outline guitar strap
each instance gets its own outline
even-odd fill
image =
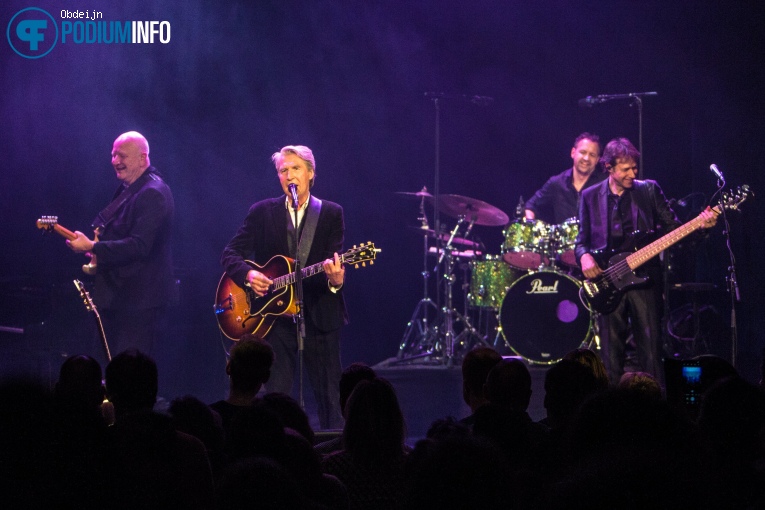
[[[149,167],[136,181],[126,188],[122,186],[116,191],[112,202],[105,207],[102,211],[101,210],[91,224],[93,228],[102,229],[112,221],[120,208],[134,195],[140,190],[149,179],[161,182],[161,178],[153,167]]]
[[[307,207],[302,230],[299,242],[298,254],[298,258],[300,262],[301,268],[305,267],[312,243],[318,222],[319,217],[322,204],[321,200],[311,195],[308,207]]]

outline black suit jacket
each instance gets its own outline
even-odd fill
[[[152,174],[145,184],[118,210],[113,219],[107,224],[92,251],[97,257],[97,272],[93,297],[94,301],[99,308],[121,310],[141,310],[167,306],[177,299],[174,281],[170,238],[174,211],[174,200],[170,188],[158,175],[154,167],[145,170]]]
[[[252,205],[242,225],[223,251],[221,263],[229,277],[239,286],[244,286],[247,274],[253,268],[245,263],[245,258],[263,266],[274,255],[295,256],[288,249],[288,220],[285,203],[285,196],[263,200]],[[334,331],[348,322],[346,309],[342,293],[342,289],[336,293],[330,291],[326,274],[323,273],[303,280],[304,299],[306,324],[324,332]],[[342,253],[344,238],[344,223],[342,206],[324,199],[306,265],[311,265],[332,257],[335,252]]]
[[[609,228],[608,179],[602,182],[583,191],[579,209],[579,217],[580,225],[575,249],[578,262],[584,254],[607,249],[609,239]],[[657,231],[665,233],[681,225],[658,184],[652,180],[634,180],[633,185],[631,206],[633,230],[642,232]]]

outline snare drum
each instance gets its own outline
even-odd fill
[[[508,347],[516,353],[531,362],[543,364],[549,364],[561,359],[569,351],[579,348],[589,337],[591,326],[591,314],[581,303],[578,294],[581,283],[572,277],[553,270],[544,270],[525,274],[512,283],[502,301],[499,318],[502,334]]]
[[[552,242],[557,260],[563,264],[572,267],[578,266],[574,249],[579,230],[579,223],[577,218],[573,217],[566,220],[561,224],[554,226],[553,231]]]
[[[468,304],[473,307],[485,307],[497,310],[501,304],[507,290],[513,282],[522,273],[507,265],[498,255],[487,255],[485,260],[475,260],[470,262],[471,273],[470,290],[468,297]]]
[[[535,269],[540,266],[549,264],[549,255],[551,226],[540,220],[533,220],[519,219],[508,225],[504,232],[505,240],[502,247],[503,261],[518,269]]]

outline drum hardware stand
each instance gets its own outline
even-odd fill
[[[421,223],[421,228],[423,232],[423,269],[421,273],[423,281],[423,296],[416,306],[412,316],[408,323],[400,345],[395,364],[422,358],[432,355],[435,348],[435,342],[437,338],[438,327],[436,325],[438,313],[438,307],[430,298],[428,294],[428,280],[430,273],[427,269],[428,241],[428,231],[429,227],[424,205],[427,188],[423,186],[420,207],[420,215],[418,219]],[[434,320],[430,322],[431,311]],[[418,349],[425,352],[412,352]]]
[[[586,340],[583,344],[585,348],[590,348],[591,350],[600,351],[601,347],[600,328],[600,312],[591,312],[591,335],[589,341]],[[592,348],[594,343],[594,349]]]
[[[443,277],[446,282],[445,297],[445,304],[442,309],[444,329],[444,343],[443,362],[449,367],[454,366],[455,358],[455,347],[459,342],[464,341],[466,337],[474,336],[478,337],[477,332],[466,316],[454,309],[453,304],[453,287],[455,278],[454,273],[454,259],[451,253],[451,243],[462,222],[464,222],[464,217],[460,217],[458,222],[452,232],[452,236],[444,249],[445,259],[444,272]],[[455,337],[454,324],[457,319],[464,325],[464,330]],[[473,222],[471,220],[468,233],[472,227]]]
[[[432,272],[436,273],[443,262],[444,266],[443,280],[446,284],[444,292],[445,305],[440,308],[427,296],[427,280],[430,272],[423,270],[423,297],[418,304],[404,334],[397,358],[391,365],[407,363],[418,359],[431,358],[429,364],[443,364],[454,367],[455,357],[455,345],[465,342],[466,337],[474,336],[480,338],[477,332],[467,317],[453,308],[454,260],[452,243],[465,219],[461,216],[452,231],[446,245],[440,248],[439,261]],[[428,320],[428,310],[440,311],[440,329]],[[424,236],[424,253],[423,266],[427,266],[427,232]],[[460,321],[465,328],[457,335],[454,329],[455,321]],[[425,219],[422,229],[427,230],[427,224]],[[473,227],[471,220],[468,232]]]

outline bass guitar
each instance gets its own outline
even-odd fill
[[[258,296],[248,285],[243,288],[238,286],[224,273],[218,285],[214,308],[219,328],[225,336],[237,342],[244,334],[250,334],[262,339],[270,330],[275,320],[281,315],[297,313],[294,291],[296,276],[293,259],[280,255],[275,255],[263,267],[249,260],[244,261],[254,269],[262,273],[274,281],[264,296]],[[343,264],[352,264],[356,267],[365,266],[367,261],[372,265],[377,255],[382,250],[375,248],[373,243],[369,242],[348,250],[339,257]],[[323,261],[301,269],[302,278],[308,278],[323,272]]]
[[[82,282],[75,279],[73,282],[79,292],[87,311],[93,312],[103,346],[105,350],[105,354],[108,361],[111,361],[111,355],[100,315],[89,293]]]
[[[634,271],[652,258],[702,227],[703,219],[699,216],[633,253],[625,252],[615,254],[608,258],[607,268],[599,276],[584,281],[579,291],[579,295],[582,302],[590,311],[605,314],[612,312],[617,306],[621,295],[629,289],[647,282],[647,278],[637,276]],[[748,198],[753,195],[748,186],[743,184],[734,191],[721,194],[720,204],[711,209],[716,214],[720,214],[723,208],[735,210]]]
[[[36,225],[38,229],[42,229],[46,232],[55,232],[68,240],[73,240],[77,237],[73,232],[58,224],[58,216],[43,216],[36,221]],[[85,254],[90,257],[90,262],[82,266],[83,272],[91,276],[96,274],[97,270],[97,265],[96,256],[90,253]],[[99,229],[94,230],[94,241],[98,242]]]

